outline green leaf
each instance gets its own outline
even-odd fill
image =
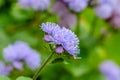
[[[11,80],[11,79],[5,76],[0,75],[0,80]]]
[[[15,80],[32,80],[32,79],[27,77],[22,76],[20,77],[19,77]]]

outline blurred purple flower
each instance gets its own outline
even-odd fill
[[[7,67],[6,67],[4,63],[0,61],[0,75],[5,75],[5,76],[9,75],[9,74],[11,70]]]
[[[59,22],[61,26],[66,26],[68,28],[74,28],[75,27],[77,23],[77,19],[76,15],[75,15],[71,13],[65,13],[62,17],[61,15]]]
[[[19,70],[22,70],[23,68],[23,63],[19,61],[15,61],[12,63],[14,67],[15,68]]]
[[[119,1],[114,10],[113,15],[109,21],[111,24],[113,28],[118,29],[120,28],[120,0]]]
[[[47,7],[48,9],[48,7],[50,4],[50,0],[30,0],[31,2],[31,7],[36,10],[45,10]]]
[[[69,7],[73,10],[77,12],[81,11],[86,8],[88,4],[88,0],[62,0],[67,3],[68,3]]]
[[[110,22],[115,29],[120,29],[120,16],[114,16],[110,21]]]
[[[30,0],[18,0],[18,5],[19,3],[22,7],[27,8],[29,7],[31,3],[30,4]]]
[[[13,45],[11,45],[7,46],[7,47],[3,49],[3,56],[6,61],[11,62],[12,62],[18,59],[18,54],[16,54],[16,52],[14,48],[13,49]]]
[[[6,61],[11,62],[14,68],[21,70],[23,69],[23,65],[21,61],[21,60],[24,61],[25,60],[28,66],[30,66],[31,69],[36,68],[40,65],[40,57],[39,53],[38,53],[34,50],[29,47],[29,45],[24,42],[20,41],[15,42],[13,45],[11,45],[7,46],[9,47],[4,48],[3,52],[4,58]]]
[[[52,39],[53,43],[57,46],[58,45],[64,46],[63,47],[67,52],[68,50],[68,53],[74,56],[76,56],[79,52],[79,46],[78,48],[79,41],[76,35],[70,30],[65,28],[66,27],[61,27],[58,25],[54,23],[46,22],[48,23],[43,23],[41,27],[43,31],[44,31],[49,35],[51,36],[53,40]],[[51,27],[52,24],[52,29]]]
[[[106,4],[102,5],[100,5],[95,8],[95,11],[96,15],[100,17],[101,18],[106,19],[112,16],[112,12],[113,10],[111,6]]]
[[[76,27],[77,21],[76,15],[73,14],[69,12],[65,3],[61,0],[56,0],[52,8],[52,12],[56,14],[60,17],[59,22],[60,26],[63,26],[68,27],[69,25],[69,28],[73,28],[75,25]]]
[[[120,1],[119,1],[115,8],[114,12],[113,12],[115,16],[120,16]]]
[[[39,67],[41,62],[39,53],[33,50],[32,50],[30,55],[29,56],[25,58],[25,61],[29,68],[33,70]]]
[[[27,8],[31,7],[36,10],[42,10],[42,11],[46,9],[50,4],[50,0],[18,0],[18,5],[19,3],[22,7]]]
[[[13,66],[11,65],[7,65],[6,68],[7,71],[10,72],[13,70]]]
[[[95,11],[96,15],[100,17],[100,18],[107,19],[111,17],[112,17],[112,15],[118,3],[118,0],[98,0],[98,5],[95,9]]]
[[[27,43],[20,41],[16,41],[13,45],[13,47],[15,51],[18,56],[17,55],[17,59],[20,59],[18,60],[26,58],[30,53],[31,49]]]
[[[107,79],[108,80],[120,80],[120,69],[118,65],[117,65],[112,61],[106,61],[100,64],[100,71],[104,74]]]
[[[52,7],[52,12],[56,14],[61,17],[62,16],[67,13],[68,13],[67,6],[64,4],[66,3],[64,3],[60,0],[56,0],[53,6]]]
[[[118,0],[98,0],[98,4],[101,5],[107,4],[108,5],[112,7],[113,8],[115,8],[118,2]]]
[[[5,60],[10,62],[14,62],[14,61],[23,59],[28,56],[31,50],[31,49],[28,44],[25,43],[20,41],[15,42],[13,45],[11,45],[7,46],[9,47],[4,48],[3,53],[3,55]]]

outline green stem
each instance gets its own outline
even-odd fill
[[[36,80],[39,75],[41,71],[47,64],[54,55],[56,53],[52,53],[48,58],[38,70],[33,77],[33,80]]]

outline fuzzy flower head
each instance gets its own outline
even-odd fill
[[[100,70],[105,76],[108,80],[120,80],[120,70],[119,66],[112,61],[106,61],[100,64]]]
[[[111,6],[106,4],[102,4],[104,5],[100,5],[95,8],[95,10],[94,10],[97,16],[104,19],[107,19],[112,16],[112,12],[113,10]],[[101,13],[102,13],[102,14],[101,15]]]
[[[49,34],[52,34],[52,32],[55,28],[59,28],[59,25],[55,24],[56,23],[51,23],[47,22],[46,24],[44,23],[43,22],[41,27],[43,31]]]
[[[35,10],[41,10],[42,11],[46,9],[50,4],[50,0],[18,0],[18,5],[19,3],[22,7],[27,8],[31,7]]]
[[[27,57],[31,51],[31,49],[27,43],[20,41],[16,41],[13,45],[13,47],[16,52],[18,56],[17,58],[20,60],[21,59],[23,59]]]
[[[5,60],[9,62],[13,62],[13,61],[17,60],[18,56],[18,54],[16,54],[16,52],[12,45],[8,45],[7,47],[3,49],[3,56]]]
[[[31,50],[31,49],[28,44],[25,44],[27,43],[20,41],[15,42],[13,45],[8,45],[7,47],[3,49],[3,55],[5,60],[9,62],[14,62],[14,61],[23,59],[28,56]]]
[[[22,61],[24,61],[28,66],[29,67],[31,68],[29,69],[33,69],[31,70],[38,68],[40,64],[40,58],[41,60],[39,53],[32,49],[30,47],[27,43],[21,41],[17,41],[12,45],[7,45],[9,46],[3,49],[3,54],[4,58],[7,62],[11,62],[14,67],[15,68],[19,70],[22,70],[23,69],[23,65]]]
[[[12,69],[9,68],[9,66],[5,66],[5,65],[1,60],[0,63],[0,75],[4,75],[5,76],[9,75],[9,73],[10,73]]]
[[[118,0],[97,0],[99,5],[107,4],[114,8],[115,8],[118,2]]]
[[[34,50],[33,49],[28,57],[26,57],[25,61],[28,67],[33,70],[39,67],[41,62],[39,53]]]
[[[79,40],[75,34],[70,30],[64,27],[60,27],[60,26],[54,23],[48,22],[47,23],[43,23],[41,27],[44,32],[46,32],[47,35],[51,36],[50,39],[51,37],[51,42],[53,42],[56,46],[57,47],[56,50],[58,53],[60,50],[60,54],[62,50],[63,52],[64,50],[63,51],[61,47],[58,48],[57,46],[61,46],[70,54],[74,56],[75,56],[80,52],[78,44],[79,44]]]
[[[95,12],[97,16],[104,19],[108,19],[112,17],[114,11],[117,6],[118,2],[118,0],[96,0],[98,1],[97,4],[98,4],[95,9]],[[101,13],[102,13],[102,14],[101,15]]]
[[[86,8],[88,4],[88,0],[62,0],[67,3],[68,3],[68,4],[71,10],[72,8],[72,10],[77,12],[81,11]]]

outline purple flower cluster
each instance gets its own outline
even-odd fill
[[[59,18],[59,22],[60,26],[65,26],[71,28],[75,27],[77,23],[77,19],[76,15],[68,11],[66,4],[62,1],[60,0],[56,0],[53,6],[52,7],[52,11],[53,13],[58,15],[60,19]]]
[[[79,40],[75,34],[70,30],[64,27],[60,27],[60,26],[54,23],[48,22],[46,23],[42,23],[42,26],[41,27],[43,31],[47,33],[44,38],[45,40],[45,41],[49,42],[53,42],[56,46],[56,51],[57,53],[61,53],[65,50],[64,49],[70,54],[74,56],[76,56],[79,52],[80,54],[79,45],[78,47],[79,41]]]
[[[13,68],[10,66],[6,66],[1,60],[0,63],[0,75],[4,75],[5,76],[9,75],[9,74],[12,70]]]
[[[110,22],[113,27],[113,28],[118,29],[120,28],[120,0],[119,0],[115,9],[113,13],[113,16],[111,17]]]
[[[31,7],[35,10],[42,10],[42,11],[46,9],[46,7],[47,9],[50,4],[50,0],[18,0],[18,5],[19,3],[22,7],[26,8]]]
[[[100,71],[105,75],[106,79],[107,80],[120,80],[120,69],[118,65],[117,65],[112,61],[107,61],[103,62],[100,66]]]
[[[76,12],[82,11],[82,10],[86,8],[88,4],[88,0],[62,0],[67,3],[68,3],[68,4],[70,8],[71,9]]]
[[[107,19],[111,17],[113,13],[113,12],[116,7],[118,0],[98,0],[98,4],[95,9],[95,11],[96,15],[100,17],[100,18]]]
[[[26,61],[25,62],[28,66],[29,68],[33,70],[39,67],[40,63],[41,59],[40,61],[40,57],[39,53],[29,47],[29,45],[23,42],[19,41],[16,42],[12,45],[8,45],[5,49],[4,47],[3,53],[4,59],[8,62],[13,63],[11,64],[15,67],[14,68],[21,70],[23,69],[23,65],[22,61]]]

